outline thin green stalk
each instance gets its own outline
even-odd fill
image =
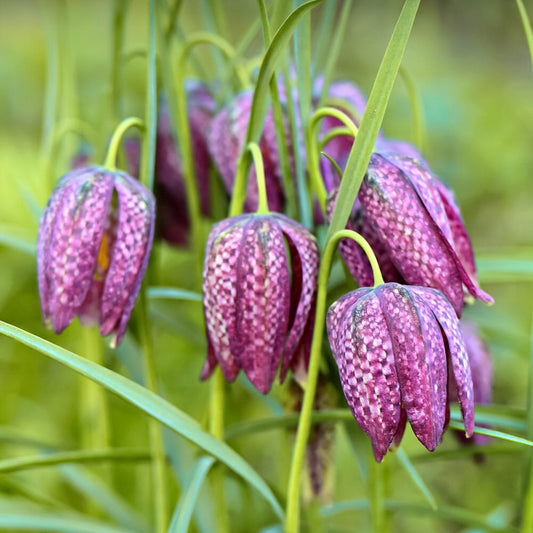
[[[325,61],[325,58],[329,56],[330,50],[330,45],[332,38],[332,33],[333,23],[337,6],[337,2],[335,0],[331,0],[324,4],[323,11],[321,15],[321,23],[316,37],[313,41],[313,51],[312,56],[314,59],[316,71],[314,72],[320,72]]]
[[[176,27],[176,23],[179,12],[183,3],[183,0],[174,0],[170,10],[169,16],[169,20],[167,28],[164,34],[164,40],[166,45],[168,45],[174,32]]]
[[[348,19],[351,5],[351,0],[344,0],[342,10],[335,28],[334,38],[331,44],[328,43],[328,54],[326,64],[324,70],[324,78],[321,96],[319,105],[324,105],[326,99],[329,91],[329,88],[342,43]]]
[[[522,520],[521,529],[522,533],[527,533],[533,531],[533,453],[529,450],[526,455],[526,471],[529,471],[529,478],[526,482],[526,490],[523,505]],[[529,376],[528,394],[527,415],[527,428],[526,435],[529,440],[533,440],[533,322],[532,320],[531,334]]]
[[[126,12],[128,4],[126,0],[114,0],[113,6],[112,47],[111,76],[111,114],[113,121],[117,121],[122,113],[121,104],[122,82],[122,59],[124,41]]]
[[[319,150],[323,150],[329,143],[331,141],[335,138],[340,136],[344,136],[353,137],[352,131],[348,128],[340,126],[341,127],[335,127],[330,129],[322,138],[319,142],[318,145]]]
[[[410,104],[412,116],[413,134],[414,143],[422,153],[424,148],[424,143],[425,131],[423,113],[423,107],[420,95],[417,89],[414,79],[405,68],[401,65],[399,72],[402,79],[406,87]]]
[[[367,255],[373,271],[375,286],[383,283],[383,278],[375,255],[367,241],[356,232],[349,230],[341,230],[333,235],[327,243],[322,255],[319,272],[316,304],[315,323],[312,340],[307,380],[302,407],[299,419],[296,439],[291,466],[287,494],[286,520],[285,527],[286,533],[299,533],[300,503],[300,488],[301,476],[312,419],[314,401],[319,371],[326,310],[327,283],[332,260],[338,242],[343,238],[351,238],[361,246]]]
[[[129,117],[121,122],[116,128],[111,139],[105,161],[104,166],[110,170],[115,170],[118,150],[123,136],[127,129],[131,127],[137,127],[144,131],[144,124],[142,120],[136,117]]]
[[[247,148],[251,153],[255,168],[256,174],[258,194],[258,203],[257,214],[261,215],[269,213],[268,201],[267,197],[264,167],[261,151],[256,142],[250,142]]]
[[[225,396],[225,380],[220,368],[217,368],[214,373],[211,379],[209,427],[211,433],[217,438],[223,440],[224,436],[224,418]],[[224,476],[225,470],[224,466],[219,464],[214,466],[212,474],[212,481],[215,503],[215,510],[217,529],[217,533],[228,533],[230,530],[225,494],[224,483]]]
[[[533,69],[533,30],[531,24],[531,22],[522,0],[516,0],[517,5],[523,26],[527,41],[529,50],[532,67]]]
[[[152,471],[153,487],[153,496],[155,516],[155,532],[164,533],[167,527],[167,518],[168,499],[166,477],[166,461],[161,424],[156,420],[150,418],[149,423],[150,449],[153,457]],[[149,322],[145,290],[142,286],[136,310],[143,356],[145,386],[151,391],[157,393],[156,376],[152,334]]]
[[[81,419],[81,427],[82,443],[84,448],[89,449],[108,448],[110,439],[109,430],[109,413],[106,392],[96,384],[83,378],[80,384],[81,404],[82,408]],[[102,366],[104,362],[102,341],[96,328],[91,328],[87,327],[83,329],[83,352],[87,359]],[[111,473],[107,469],[105,476],[110,477]]]

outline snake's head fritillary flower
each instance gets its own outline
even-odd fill
[[[477,286],[476,274],[472,247],[457,206],[450,191],[430,172],[416,161],[408,157],[396,154],[382,155],[375,153],[371,159],[359,193],[354,216],[349,223],[375,246],[383,268],[385,281],[404,281],[410,284],[432,287],[441,291],[452,304],[459,317],[462,311],[464,300],[463,286],[476,298],[487,303],[493,303],[492,298]],[[354,243],[342,241],[341,252],[357,282],[362,286],[374,284],[369,282],[371,271],[365,259]]]
[[[237,162],[244,144],[247,126],[250,114],[253,92],[248,91],[238,94],[212,121],[208,139],[208,146],[214,162],[220,174],[228,192],[232,193],[236,172]],[[265,174],[268,203],[272,211],[282,211],[285,200],[285,196],[283,191],[281,174],[272,107],[267,114],[262,135],[259,144],[263,159]],[[258,200],[258,193],[255,172],[255,168],[251,168],[249,176],[245,204],[245,211],[250,212],[257,210]],[[284,133],[289,144],[290,138],[287,122]],[[292,151],[291,145],[288,152]]]
[[[259,391],[266,394],[270,389],[283,356],[281,375],[282,381],[293,363],[305,338],[306,326],[315,297],[319,256],[315,237],[304,227],[281,214],[272,213],[267,215],[246,214],[223,220],[213,227],[207,242],[203,279],[203,295],[208,341],[208,356],[201,378],[207,378],[218,363],[227,381],[233,381],[241,368]]]
[[[376,460],[381,461],[392,444],[400,441],[407,418],[419,441],[430,451],[436,449],[446,425],[448,405],[447,397],[448,383],[447,365],[450,366],[457,385],[457,394],[461,406],[467,437],[472,436],[474,427],[474,405],[472,381],[469,361],[453,307],[441,292],[431,288],[385,283],[373,288],[362,288],[347,294],[330,307],[327,318],[327,328],[330,345],[338,366],[342,385],[348,405],[361,428],[370,436]]]
[[[116,346],[121,342],[142,281],[149,257],[154,232],[155,204],[152,194],[132,177],[122,172],[108,170],[102,167],[87,167],[70,172],[61,178],[53,192],[41,218],[37,249],[39,291],[44,322],[57,333],[63,332],[77,314],[83,324],[99,324],[101,336],[112,335],[112,345]]]

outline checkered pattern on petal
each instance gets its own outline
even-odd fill
[[[453,372],[457,385],[457,389],[467,436],[472,436],[474,425],[474,406],[473,387],[469,360],[459,326],[459,322],[450,304],[443,294],[435,290],[423,287],[410,287],[409,291],[421,297],[431,309],[444,333]]]
[[[110,261],[103,289],[101,300],[101,314],[100,333],[105,336],[112,333],[114,337],[112,344],[116,346],[120,343],[136,299],[147,264],[152,244],[155,219],[155,202],[152,194],[132,177],[124,173],[115,173],[115,186],[118,197],[118,215],[116,239],[110,253]]]
[[[381,461],[392,443],[400,422],[401,401],[400,386],[396,369],[395,356],[386,320],[376,293],[372,291],[360,298],[355,306],[346,311],[340,323],[340,331],[336,341],[339,372],[343,388],[348,404],[361,428],[370,436],[376,461]]]

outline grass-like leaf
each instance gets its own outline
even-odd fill
[[[343,179],[340,186],[337,201],[330,224],[327,236],[328,240],[338,231],[344,229],[367,168],[384,115],[387,105],[417,12],[420,0],[406,0],[394,30],[380,66],[356,137],[347,162]]]
[[[399,460],[402,465],[413,481],[420,490],[430,505],[432,509],[437,509],[437,504],[435,499],[431,492],[414,466],[405,451],[400,447],[396,452],[396,456]]]
[[[493,257],[479,257],[476,262],[478,272],[480,281],[486,283],[509,282],[514,282],[533,281],[533,259],[523,258]]]
[[[11,248],[33,256],[36,254],[36,247],[35,243],[31,241],[29,237],[21,237],[17,232],[10,228],[4,226],[0,226],[0,246],[3,246]]]
[[[161,397],[132,381],[118,374],[85,359],[61,347],[14,326],[0,321],[0,333],[32,348],[70,368],[82,375],[94,381],[127,401],[194,443],[208,453],[213,455],[257,489],[269,503],[278,517],[283,518],[283,512],[273,493],[260,475],[238,454],[223,442],[203,430],[198,422]]]
[[[151,287],[147,289],[147,294],[148,298],[153,299],[171,299],[175,300],[202,301],[202,295],[191,291],[170,287]]]
[[[178,503],[169,528],[169,533],[187,533],[191,517],[192,516],[196,501],[204,480],[214,462],[214,458],[206,456],[199,459],[196,465],[189,485],[183,493]]]
[[[533,31],[529,17],[522,0],[516,0],[517,6],[519,11],[527,41],[531,59],[532,67],[533,69]]]
[[[488,428],[484,428],[475,426],[474,433],[512,442],[530,447],[533,447],[533,441],[520,437],[516,436],[500,431],[495,430]],[[464,424],[454,421],[450,421],[449,426],[450,428],[459,430],[464,431]]]

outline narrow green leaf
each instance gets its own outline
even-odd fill
[[[503,432],[494,430],[487,428],[482,428],[475,425],[474,433],[488,436],[503,440],[504,440],[531,447],[533,447],[533,441],[519,437]],[[453,421],[450,421],[449,426],[450,428],[459,430],[464,431],[464,425],[461,423]]]
[[[106,388],[194,443],[208,453],[213,455],[246,480],[269,502],[272,508],[279,518],[283,519],[283,512],[272,491],[258,473],[238,454],[223,442],[203,430],[198,422],[167,401],[134,382],[118,374],[85,359],[65,349],[28,332],[4,322],[0,321],[0,333],[30,347],[72,369]]]
[[[491,455],[503,455],[508,454],[523,453],[522,448],[513,443],[507,443],[505,444],[495,444],[479,446],[473,445],[462,445],[458,448],[451,450],[442,450],[438,449],[433,452],[418,454],[412,457],[413,462],[424,462],[438,460],[442,460],[466,458],[470,458],[474,455],[479,454],[490,456]]]
[[[477,405],[475,409],[475,417],[476,423],[493,427],[498,427],[504,429],[524,432],[526,429],[526,425],[523,411],[518,412],[512,408],[507,411],[500,406],[492,405]],[[451,420],[459,422],[463,419],[459,406],[453,405],[450,410],[450,414]]]
[[[36,246],[32,239],[28,236],[22,237],[18,231],[6,226],[0,226],[0,245],[15,249],[24,253],[34,256],[36,252]]]
[[[0,473],[5,473],[55,465],[67,463],[98,463],[108,461],[148,461],[151,457],[147,450],[140,450],[124,448],[114,448],[116,449],[96,450],[80,450],[47,454],[41,454],[34,456],[29,456],[0,460]]]
[[[185,490],[180,498],[171,522],[169,529],[169,533],[187,533],[190,521],[196,502],[199,493],[205,478],[211,467],[215,461],[213,457],[203,457],[198,460],[189,485]]]
[[[404,83],[407,91],[411,109],[413,129],[413,135],[414,143],[422,153],[424,149],[424,142],[425,132],[422,101],[414,80],[405,67],[401,66],[399,72]]]
[[[531,63],[533,69],[533,31],[530,20],[522,0],[516,0],[517,6],[519,11],[527,41],[530,54]]]
[[[319,4],[323,0],[313,0],[302,5],[291,13],[276,32],[262,60],[255,87],[245,139],[237,167],[237,172],[234,189],[238,191],[244,190],[243,184],[245,183],[251,161],[250,153],[246,148],[250,142],[259,142],[269,102],[269,88],[270,80],[275,71],[277,63],[291,37],[300,18],[310,9]],[[244,201],[243,195],[233,194],[230,210],[232,214],[241,212]]]
[[[480,281],[486,283],[509,282],[514,282],[533,281],[533,259],[523,258],[484,257],[480,257],[476,259],[476,264]]]
[[[338,198],[329,227],[327,237],[328,241],[338,231],[344,229],[367,168],[385,112],[392,89],[414,21],[419,6],[420,0],[406,0],[394,30],[380,66],[356,137],[347,162],[344,176],[339,189]]]
[[[153,299],[173,299],[177,300],[202,301],[202,295],[191,291],[170,287],[149,287],[147,290],[147,294],[148,298]]]
[[[399,460],[402,465],[405,469],[413,481],[420,490],[430,505],[432,509],[437,509],[437,504],[435,499],[431,492],[417,471],[407,455],[404,450],[400,446],[397,450],[395,455]]]

